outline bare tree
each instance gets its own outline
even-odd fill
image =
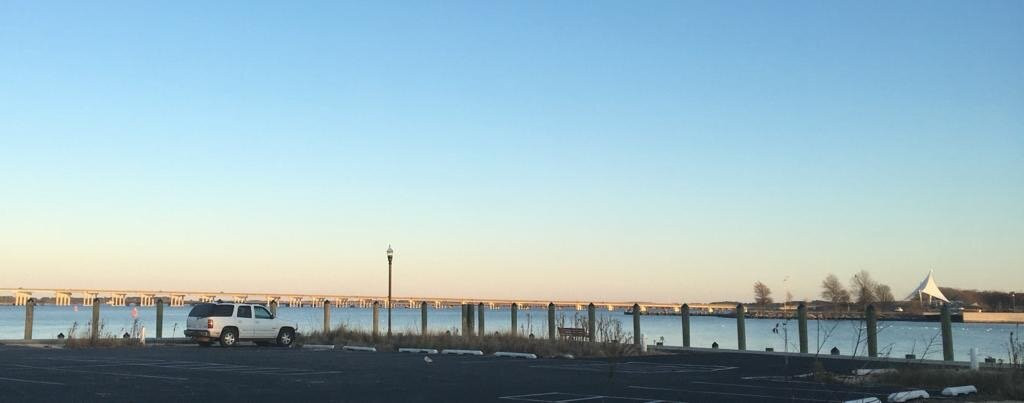
[[[834,309],[838,309],[841,304],[848,304],[850,300],[850,294],[844,287],[838,278],[838,277],[833,274],[829,274],[823,282],[822,285],[823,290],[821,294],[821,297],[832,302]]]
[[[883,310],[888,310],[895,301],[894,297],[889,286],[884,284],[879,283],[875,285],[874,292],[875,296],[880,308]]]
[[[765,310],[766,305],[772,303],[771,292],[770,288],[762,282],[758,281],[754,283],[755,303],[761,306],[762,310]]]
[[[856,304],[863,306],[876,302],[877,298],[875,294],[877,283],[871,278],[870,273],[865,270],[861,270],[851,278],[851,289],[855,297]]]

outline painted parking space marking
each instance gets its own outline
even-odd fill
[[[68,370],[74,372],[87,368],[116,367],[142,367],[172,370],[217,372],[256,375],[291,376],[339,374],[343,371],[326,371],[314,369],[269,367],[219,363],[198,361],[117,359],[77,359],[50,357],[48,360],[78,362],[84,363],[79,365],[49,366],[45,369],[53,369]],[[186,379],[184,378],[166,377],[174,379]],[[135,374],[127,374],[134,376],[142,376]]]
[[[0,377],[0,381],[4,381],[24,383],[36,384],[51,385],[64,386],[67,384],[56,382],[42,381],[23,379],[16,378]]]
[[[587,394],[580,394],[556,392],[541,393],[506,396],[497,397],[503,400],[538,402],[559,403],[582,402],[591,401],[612,402],[616,401],[627,402],[642,402],[653,403],[657,402],[672,403],[684,403],[682,402],[648,398],[615,396]]]
[[[835,400],[805,398],[754,394],[709,391],[703,390],[684,389],[659,387],[637,386],[628,386],[628,388],[635,389],[648,390],[669,391],[686,393],[709,394],[714,395],[735,396],[749,398],[754,398],[760,400],[768,399],[794,401],[827,402],[831,402]]]
[[[775,390],[790,391],[826,392],[830,393],[849,394],[854,394],[861,395],[866,394],[862,391],[858,391],[838,389],[818,388],[794,387],[761,385],[743,384],[719,382],[698,381],[694,381],[690,384],[696,384],[720,386],[726,386],[732,388],[749,388]]]
[[[15,366],[23,368],[47,371],[53,371],[79,373],[97,375],[101,375],[125,377],[131,377],[155,379],[179,381],[187,381],[189,378],[160,376],[128,373],[106,372],[100,372],[88,370],[79,370],[67,368],[40,367],[17,364],[13,365]]]
[[[606,362],[577,362],[575,363],[530,365],[531,368],[538,368],[568,370],[596,372],[607,372],[614,369],[615,372],[621,373],[644,374],[675,373],[705,373],[737,369],[734,367],[711,365],[677,364],[667,364],[643,362],[628,362],[616,364],[610,364]]]

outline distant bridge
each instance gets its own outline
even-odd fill
[[[246,302],[263,302],[268,304],[272,301],[292,307],[312,306],[318,307],[329,301],[334,306],[354,306],[364,308],[372,306],[375,302],[386,307],[387,296],[256,292],[193,291],[107,289],[36,288],[0,288],[0,295],[13,295],[15,305],[24,305],[32,298],[52,297],[55,305],[64,306],[72,305],[73,299],[79,299],[83,305],[91,305],[98,300],[113,306],[125,306],[129,299],[136,299],[139,306],[154,306],[158,298],[171,306],[183,306],[188,302],[211,302],[219,300],[241,303]],[[491,299],[436,297],[417,297],[401,296],[392,298],[392,306],[398,308],[419,308],[421,303],[426,303],[437,309],[460,306],[467,303],[482,304],[491,309],[509,307],[514,303],[523,309],[546,308],[549,303],[561,308],[586,309],[590,303],[601,309],[629,309],[637,303],[644,313],[650,309],[677,312],[681,309],[680,303],[629,301],[593,301],[514,299]],[[734,309],[735,305],[720,303],[715,304],[689,303],[690,308],[696,310],[713,310]]]

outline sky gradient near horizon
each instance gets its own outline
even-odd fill
[[[780,301],[788,289],[796,299],[813,299],[828,272],[845,279],[866,269],[902,298],[932,269],[943,287],[1024,290],[1024,6],[1021,1],[789,2],[299,2],[61,2],[3,1],[0,9],[0,287],[105,287],[385,294],[387,247],[394,244],[396,295],[676,301],[751,300],[753,281],[765,281]]]

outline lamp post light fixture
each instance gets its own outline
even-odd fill
[[[1013,291],[1010,292],[1011,300],[1011,310],[1012,312],[1016,312],[1015,303],[1015,292]]]
[[[387,256],[388,264],[388,299],[387,301],[388,317],[387,338],[390,339],[392,334],[391,328],[392,322],[392,264],[394,253],[394,251],[389,243],[389,246],[386,252]]]

